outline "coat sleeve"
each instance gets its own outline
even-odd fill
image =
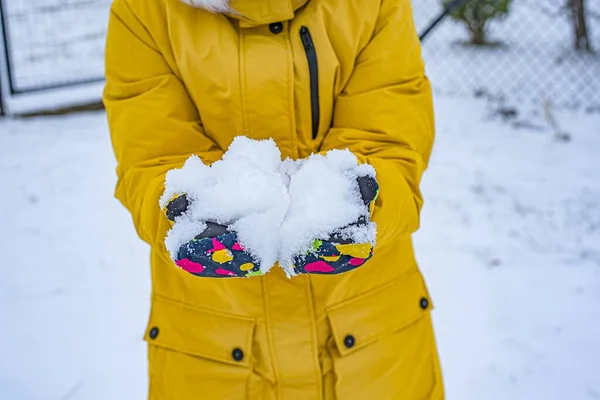
[[[199,115],[183,83],[174,71],[176,67],[166,59],[142,21],[134,12],[128,0],[116,0],[112,3],[107,36],[105,69],[106,79],[103,100],[106,108],[111,139],[117,162],[117,183],[115,195],[130,212],[139,236],[150,245],[161,245],[169,224],[161,213],[158,201],[164,189],[164,180],[167,170],[180,167],[191,154],[196,154],[206,163],[214,162],[222,156],[222,150],[204,134]]]
[[[410,0],[382,0],[379,16],[371,39],[356,59],[355,66],[347,84],[336,100],[332,125],[319,150],[324,151],[336,148],[348,148],[363,162],[368,162],[376,169],[380,192],[372,212],[373,220],[378,223],[378,242],[385,241],[394,236],[411,234],[419,227],[419,215],[423,202],[419,188],[421,177],[427,165],[433,144],[434,134],[433,104],[430,83],[425,74],[421,53],[421,48],[414,24]]]

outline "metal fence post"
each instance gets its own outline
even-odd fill
[[[4,1],[0,0],[0,116],[4,116],[8,113],[7,108],[8,97],[10,94],[11,81],[9,67],[10,69],[9,61],[7,29],[6,22],[7,24],[6,11]]]
[[[3,77],[3,69],[4,71],[3,65],[5,65],[5,53],[4,48],[5,50],[6,39],[4,34],[5,30],[4,25],[4,15],[3,2],[0,0],[0,39],[1,37],[0,44],[0,116],[4,116],[5,112],[3,82],[2,83]]]
[[[438,16],[437,18],[433,20],[427,28],[420,34],[419,38],[422,43],[427,36],[428,36],[430,32],[434,30],[437,25],[441,22],[456,8],[463,4],[468,0],[455,0],[447,5],[444,9]]]

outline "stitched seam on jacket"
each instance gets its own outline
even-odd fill
[[[269,352],[270,360],[273,370],[275,377],[275,387],[276,399],[282,399],[282,391],[281,387],[280,382],[281,381],[277,364],[275,361],[275,347],[273,337],[271,330],[271,324],[268,306],[267,292],[266,281],[265,277],[261,277],[261,282],[263,302],[264,307],[265,323],[265,327],[266,331],[268,348]]]
[[[312,283],[310,277],[306,275],[305,280],[305,289],[310,319],[310,332],[312,345],[312,356],[318,390],[318,395],[317,399],[321,399],[323,396],[323,376],[320,365],[318,352],[319,352],[318,336],[316,322],[316,313],[312,290]]]
[[[245,50],[246,45],[244,29],[238,26],[238,34],[239,42],[238,49],[239,65],[240,87],[240,93],[242,120],[242,134],[250,137],[250,127],[246,94],[248,86],[247,83],[247,74]]]

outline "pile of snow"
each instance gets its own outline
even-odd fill
[[[371,222],[364,226],[347,227],[362,216],[369,217],[369,210],[361,198],[357,179],[361,176],[375,176],[375,169],[367,164],[359,165],[356,156],[347,150],[332,150],[325,155],[314,154],[307,159],[294,162],[288,159],[284,169],[287,173],[292,172],[289,181],[290,204],[288,214],[280,229],[280,264],[288,274],[293,272],[294,257],[300,254],[305,254],[311,246],[315,239],[327,240],[333,232],[340,231],[342,237],[350,239],[357,243],[375,243],[376,229],[375,224]]]
[[[241,136],[236,137],[221,159],[207,167],[198,156],[191,156],[182,168],[169,171],[166,177],[165,190],[159,202],[163,209],[173,197],[186,193],[190,204],[188,210],[176,219],[174,225],[167,235],[165,243],[172,259],[176,259],[179,248],[206,229],[206,221],[216,222],[236,232],[240,243],[260,264],[261,271],[265,273],[278,261],[289,276],[294,275],[293,260],[298,254],[305,254],[310,250],[315,239],[327,240],[334,232],[341,232],[344,238],[375,244],[376,228],[373,222],[363,226],[347,227],[362,216],[368,217],[370,211],[361,199],[357,181],[358,176],[376,176],[373,167],[367,164],[359,165],[357,157],[348,150],[333,150],[324,155],[315,154],[304,160],[281,160],[281,154],[274,140],[254,140]]]
[[[165,243],[173,259],[176,259],[179,247],[192,239],[206,229],[205,220],[228,226],[230,230],[236,231],[241,245],[260,262],[262,272],[268,270],[277,261],[277,240],[278,230],[287,212],[289,201],[288,192],[279,172],[281,154],[273,140],[257,141],[238,136],[221,159],[210,166],[205,165],[197,156],[190,157],[182,168],[169,171],[166,178],[165,191],[160,200],[161,207],[165,207],[170,199],[179,194],[186,193],[190,204],[188,211],[176,219],[174,226],[168,234]]]

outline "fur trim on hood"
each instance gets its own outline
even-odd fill
[[[205,10],[209,12],[224,14],[231,18],[239,20],[241,27],[259,26],[276,22],[287,21],[293,19],[296,11],[301,7],[308,3],[309,0],[174,0],[194,8]]]
[[[213,12],[218,12],[223,13],[232,11],[229,5],[229,0],[180,0],[184,3],[193,7],[200,8]]]

